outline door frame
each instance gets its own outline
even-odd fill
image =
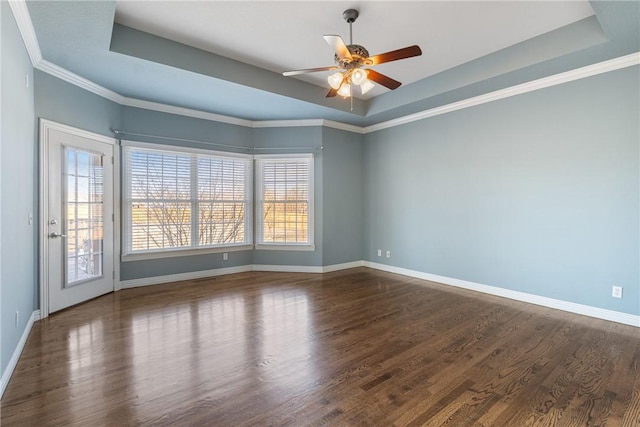
[[[120,147],[117,139],[76,128],[46,119],[39,118],[39,183],[40,187],[39,196],[39,231],[38,235],[39,249],[39,294],[40,318],[49,317],[49,281],[47,273],[49,269],[49,253],[47,241],[43,236],[47,233],[49,213],[48,204],[49,187],[47,183],[49,159],[48,149],[49,139],[49,131],[54,130],[89,139],[112,145],[113,149],[113,203],[114,221],[113,244],[113,292],[121,289],[120,280],[120,234],[121,230],[120,223],[121,212],[120,203]]]

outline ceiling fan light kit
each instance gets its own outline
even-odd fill
[[[284,72],[283,76],[289,76],[322,71],[341,70],[328,76],[327,81],[331,88],[325,97],[332,97],[339,95],[345,98],[353,96],[352,85],[359,86],[363,95],[375,87],[374,82],[393,90],[399,87],[401,83],[387,76],[368,68],[364,68],[384,63],[417,56],[422,54],[420,47],[415,45],[370,57],[367,49],[360,45],[353,44],[352,25],[360,15],[357,9],[348,9],[343,12],[343,17],[349,25],[350,39],[350,44],[346,45],[340,35],[325,35],[324,39],[336,52],[334,56],[335,66],[331,66]]]

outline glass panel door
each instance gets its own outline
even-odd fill
[[[45,240],[43,259],[43,282],[41,300],[46,315],[113,291],[115,282],[114,227],[114,168],[115,140],[109,138],[43,120],[41,136],[45,154],[42,165],[45,178],[43,184],[43,236]]]
[[[65,254],[66,258],[65,287],[73,286],[103,276],[104,234],[104,156],[72,147],[65,147],[66,175],[66,187],[64,204],[66,208],[66,249]]]

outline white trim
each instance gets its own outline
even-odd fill
[[[40,320],[40,311],[35,309],[32,313],[19,340],[10,360],[2,375],[0,382],[0,398],[2,397],[10,380],[19,360],[20,356],[23,351],[32,328],[36,321]]]
[[[114,291],[119,289],[119,263],[120,257],[119,230],[115,228],[119,223],[120,201],[116,198],[116,189],[120,189],[119,174],[116,174],[116,165],[119,169],[119,161],[115,160],[118,155],[118,141],[114,138],[102,135],[55,122],[47,119],[40,118],[39,123],[39,182],[40,186],[39,199],[39,234],[44,236],[44,230],[48,230],[48,177],[49,171],[48,150],[49,130],[54,130],[111,145],[113,146],[114,166],[113,182],[114,190],[114,245],[113,249],[114,273],[113,287]],[[41,238],[39,242],[39,274],[40,318],[46,318],[49,314],[49,284],[47,272],[49,272],[47,239]]]
[[[536,295],[477,283],[413,270],[371,262],[363,262],[366,267],[403,275],[420,279],[488,294],[559,310],[624,324],[637,327],[640,327],[640,315],[634,315],[570,302]]]
[[[329,120],[323,120],[323,126],[340,130],[348,131],[349,132],[361,134],[365,134],[365,128],[362,127]]]
[[[113,268],[114,284],[114,291],[119,291],[121,288],[120,282],[121,256],[121,190],[120,180],[121,166],[121,148],[117,143],[114,147],[113,157],[114,156],[113,168],[114,186],[113,190],[114,200],[114,264]]]
[[[49,218],[46,188],[48,188],[48,180],[49,168],[47,144],[44,141],[45,135],[48,133],[46,128],[48,121],[44,119],[40,119],[38,140],[39,144],[39,222],[38,231],[39,235],[48,228],[47,218]],[[43,318],[48,316],[49,299],[48,284],[48,276],[44,272],[49,271],[48,249],[45,238],[38,238],[39,246],[38,250],[39,256],[39,302],[41,313]]]
[[[174,282],[197,279],[246,272],[254,271],[253,270],[251,265],[243,265],[245,266],[230,267],[215,269],[190,272],[159,276],[149,277],[137,279],[133,279],[121,281],[121,288],[123,289],[155,285]]]
[[[362,134],[364,133],[364,128],[362,127],[325,119],[300,119],[298,120],[295,119],[291,120],[276,120],[256,121],[252,122],[251,127],[256,128],[269,128],[292,127],[311,127],[315,126],[332,128]]]
[[[13,14],[32,64],[34,67],[43,59],[42,55],[27,5],[25,0],[9,0],[8,2]]]
[[[359,261],[355,261],[346,263],[329,265],[328,266],[324,266],[322,272],[325,273],[329,273],[331,272],[361,267],[365,266],[365,262],[361,260]]]
[[[122,105],[162,112],[190,117],[197,118],[224,123],[247,127],[253,127],[253,122],[249,120],[223,115],[192,109],[180,107],[148,101],[125,97],[123,97],[123,101],[118,103]]]
[[[282,153],[280,154],[259,154],[253,155],[253,158],[257,160],[266,159],[270,160],[291,159],[297,159],[301,158],[310,159],[314,159],[313,153]]]
[[[323,266],[306,266],[284,265],[252,265],[252,271],[263,272],[280,272],[303,273],[323,273]]]
[[[70,126],[46,119],[40,117],[40,130],[45,132],[51,129],[70,134],[76,136],[112,145],[118,145],[118,140],[112,137],[99,134]]]
[[[402,117],[365,127],[363,133],[370,133],[384,129],[397,126],[451,112],[530,92],[581,79],[640,64],[640,51],[625,56],[594,64],[573,70],[546,77],[463,100]]]
[[[302,244],[294,243],[284,244],[278,243],[274,244],[262,243],[256,243],[253,248],[256,250],[262,250],[285,251],[315,251],[315,244]]]
[[[324,120],[320,119],[305,119],[297,120],[278,120],[256,121],[252,122],[252,128],[268,128],[291,127],[303,127],[324,126]]]
[[[60,66],[43,59],[36,64],[34,64],[34,67],[44,72],[83,89],[107,99],[119,104],[123,105],[126,99],[126,98],[119,94],[95,83]]]

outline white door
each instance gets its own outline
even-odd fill
[[[46,268],[45,276],[44,304],[48,303],[47,312],[51,313],[104,294],[114,290],[114,189],[113,170],[114,145],[84,135],[50,127],[43,127],[45,134],[43,139],[46,167],[42,169],[44,176],[44,191],[46,207],[43,212],[47,216],[43,219]]]

